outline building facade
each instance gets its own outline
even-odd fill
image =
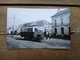
[[[45,20],[41,20],[37,22],[37,26],[39,27],[39,30],[40,28],[43,32],[50,33],[52,28],[50,27],[52,27],[51,23]]]
[[[66,9],[58,12],[50,18],[52,18],[52,32],[55,37],[58,36],[59,37],[70,36],[70,9],[68,8]]]

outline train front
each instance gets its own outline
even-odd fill
[[[26,39],[30,40],[39,41],[43,39],[44,37],[44,32],[40,30],[36,27],[25,27],[21,29],[21,31],[20,35]]]

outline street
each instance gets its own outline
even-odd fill
[[[28,40],[26,40],[22,37],[18,35],[19,36],[15,35],[16,36],[7,35],[7,47],[10,49],[15,49],[28,48],[51,48],[55,49],[53,48],[58,49],[70,49],[71,45],[70,46],[71,40],[67,40],[59,39],[52,39],[54,38],[48,39],[50,38],[47,39],[45,38],[39,42],[32,41]]]

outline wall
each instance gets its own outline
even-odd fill
[[[56,25],[59,26],[60,26],[62,22],[61,21],[61,17],[63,20],[63,24],[65,25],[69,23],[70,23],[70,18],[69,20],[70,14],[69,12],[61,15],[60,15],[52,17],[53,26],[55,26],[55,19],[56,21]]]

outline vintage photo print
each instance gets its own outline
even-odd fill
[[[70,49],[71,45],[70,47],[71,42],[70,35],[70,8],[7,8],[7,48],[11,49],[15,49],[30,48],[46,48],[50,49],[48,48],[53,49]]]

